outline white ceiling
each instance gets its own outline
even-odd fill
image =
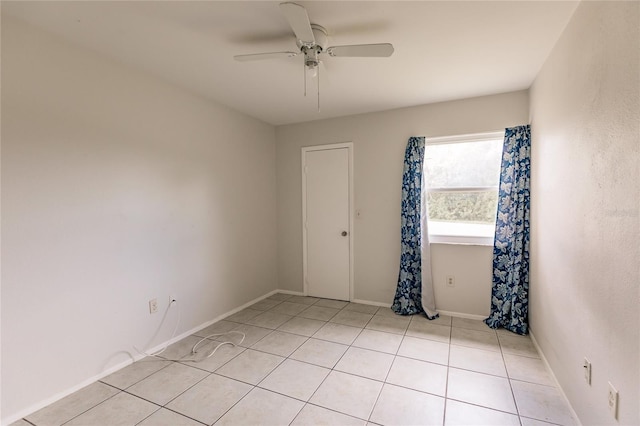
[[[275,125],[362,113],[518,90],[528,88],[569,20],[578,2],[548,1],[299,1],[307,9],[311,22],[324,26],[329,32],[329,45],[391,42],[396,49],[391,58],[325,58],[326,73],[321,74],[321,112],[316,109],[315,82],[308,81],[309,93],[304,98],[302,57],[247,63],[236,62],[232,55],[296,49],[294,37],[276,2],[268,1],[131,1],[13,2],[2,1],[2,14],[14,16],[59,35],[74,43],[104,54],[136,68],[145,70],[167,81]]]

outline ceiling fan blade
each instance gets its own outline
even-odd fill
[[[260,32],[258,31],[250,33],[244,32],[243,34],[233,35],[227,38],[227,40],[234,44],[250,45],[265,44],[271,44],[279,42],[284,42],[291,41],[291,29],[286,27],[284,31],[270,32]]]
[[[332,46],[327,49],[328,54],[333,57],[388,57],[392,55],[394,51],[393,45],[389,43],[383,43],[379,44],[350,45],[338,46]]]
[[[303,45],[306,44],[310,45],[315,44],[315,40],[308,15],[306,10],[303,6],[290,2],[284,2],[279,5],[281,11],[287,20],[297,38]]]
[[[293,57],[299,53],[288,51],[284,51],[282,52],[259,53],[255,54],[235,55],[234,58],[236,61],[243,62],[253,61],[260,60],[277,59]]]

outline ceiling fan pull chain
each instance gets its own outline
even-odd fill
[[[317,92],[318,90],[317,97],[317,102],[318,114],[320,111],[320,80],[321,76],[320,72],[320,68],[319,64],[316,66],[317,70]]]
[[[303,66],[304,84],[304,95],[306,98],[307,94],[307,84],[306,73],[307,75],[306,64],[304,60],[303,62]]]

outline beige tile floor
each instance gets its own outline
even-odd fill
[[[145,358],[25,418],[13,425],[141,425],[148,426],[213,425],[493,425],[572,425],[576,423],[553,382],[530,339],[503,330],[493,331],[479,321],[443,316],[432,322],[421,316],[405,317],[395,315],[390,309],[316,298],[276,294],[169,347],[162,355],[165,359]],[[191,346],[203,336],[237,329],[247,335],[239,346],[223,345],[212,357],[200,362],[189,362]],[[198,357],[211,350],[218,342],[211,340]],[[238,341],[239,335],[230,333],[226,339]]]

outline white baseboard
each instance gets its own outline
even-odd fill
[[[97,374],[67,389],[28,407],[6,418],[2,419],[2,426],[10,425],[12,423],[30,415],[43,408],[58,401],[71,394],[78,391],[83,388],[145,357],[145,355],[139,354],[135,354],[132,358],[112,366]],[[291,292],[284,290],[273,290],[273,291],[252,300],[239,307],[220,315],[213,319],[197,326],[151,348],[146,351],[148,353],[154,353],[190,335],[209,326],[214,323],[238,312],[278,292],[290,294],[300,294],[297,292]]]
[[[351,302],[356,303],[369,305],[383,307],[389,308],[391,305],[392,304],[379,302],[365,300],[359,299],[355,299]]]
[[[2,420],[2,425],[6,426],[31,414],[87,386],[121,369],[126,367],[136,361],[145,357],[145,355],[139,354],[131,356],[132,358],[110,367],[96,375],[85,380],[80,383],[28,407],[13,415]],[[303,296],[303,292],[287,290],[277,289],[254,299],[238,307],[178,335],[147,350],[147,353],[153,353],[186,337],[242,310],[274,294],[279,293]],[[444,311],[439,311],[440,313],[451,316],[483,320],[486,316]],[[386,303],[359,299],[355,299],[351,302],[388,308],[392,305]],[[547,368],[551,371],[548,364],[532,334],[532,339],[536,347],[540,353]],[[566,396],[558,383],[558,388],[566,401]],[[578,419],[570,404],[569,405],[573,415]],[[557,385],[557,380],[553,374],[552,376]]]
[[[578,426],[583,426],[577,414],[572,406],[559,382],[552,369],[541,348],[538,343],[531,329],[529,329],[529,334],[534,345],[544,364],[547,371],[551,377],[565,402],[569,408],[571,413],[574,418],[578,423]]]
[[[441,314],[456,317],[471,319],[478,320],[483,320],[489,316],[487,315],[482,315],[462,313],[449,311],[437,310]],[[387,303],[365,300],[359,299],[355,299],[351,302],[357,303],[388,308],[390,308],[391,304]]]
[[[113,366],[98,374],[85,380],[74,386],[36,403],[6,418],[2,418],[2,426],[6,426],[23,418],[28,416],[45,407],[56,402],[73,393],[78,391],[83,388],[133,363],[134,359],[130,359]]]
[[[275,292],[280,293],[291,295],[302,296],[304,296],[304,292],[287,290],[280,289],[275,291]]]
[[[461,313],[457,312],[447,311],[438,310],[438,313],[454,317],[466,318],[470,319],[479,320],[484,320],[489,315],[481,315]],[[355,299],[351,302],[357,303],[388,308],[390,308],[391,304],[387,303],[366,300],[360,299]]]
[[[391,305],[387,303],[378,302],[358,299],[355,299],[350,302],[355,303],[364,304],[368,305],[384,307],[390,307]],[[303,296],[307,296],[303,293],[305,292],[286,290],[280,289],[275,292],[279,293],[292,295]]]
[[[450,311],[438,310],[439,315],[440,314],[447,315],[453,317],[465,318],[469,319],[478,320],[482,320],[486,319],[489,315],[484,315],[470,314],[455,312]]]
[[[216,322],[234,314],[250,306],[281,291],[279,290],[274,290],[264,295],[254,299],[226,313],[219,316],[208,322],[204,326],[200,326],[192,331],[191,334],[196,331],[198,331]]]

